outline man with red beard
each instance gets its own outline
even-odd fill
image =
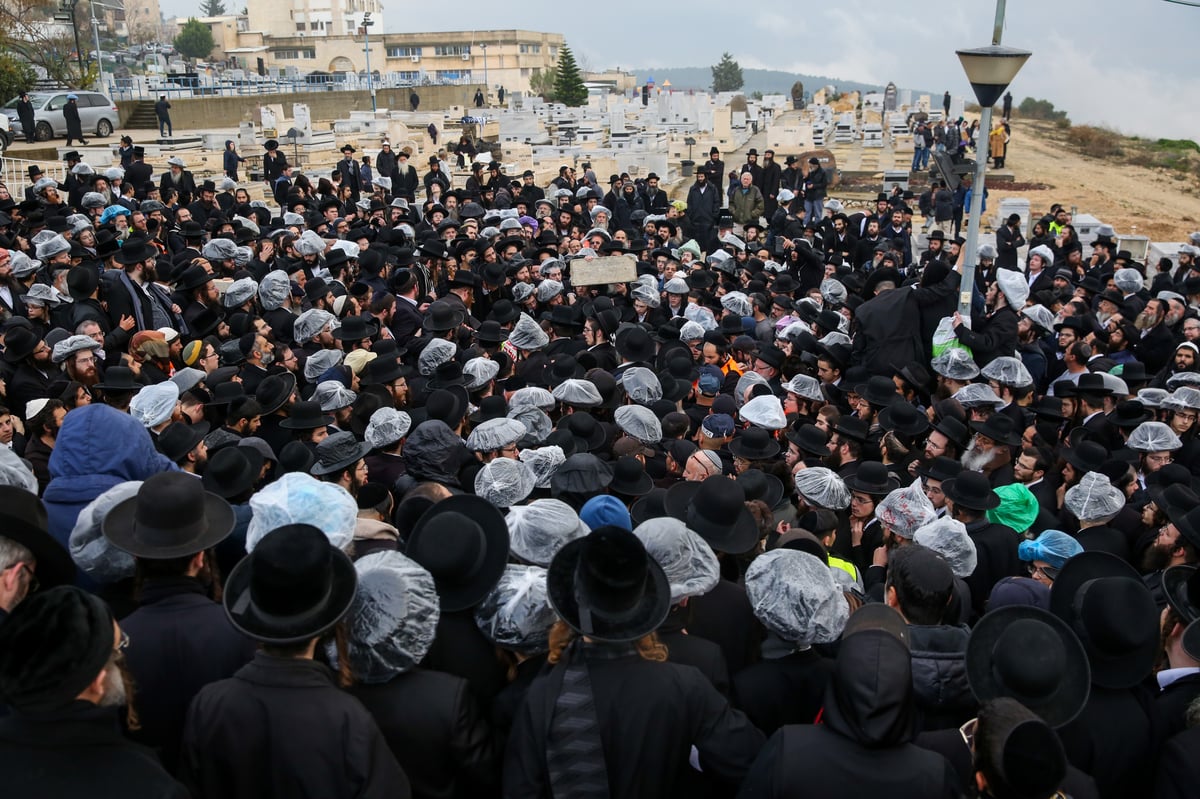
[[[54,361],[63,363],[63,368],[70,379],[90,389],[102,379],[97,355],[102,346],[89,335],[74,335],[60,343],[54,349]]]

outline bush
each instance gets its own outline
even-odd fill
[[[1184,139],[1158,139],[1155,143],[1156,147],[1163,151],[1182,152],[1190,151],[1200,153],[1200,144],[1192,140]]]
[[[1078,149],[1082,155],[1097,158],[1108,158],[1122,154],[1121,141],[1121,136],[1114,131],[1101,127],[1086,125],[1070,127],[1067,133],[1067,141]]]
[[[1046,100],[1026,97],[1017,108],[1017,115],[1029,119],[1056,121],[1066,119],[1066,111],[1055,109],[1053,102]]]

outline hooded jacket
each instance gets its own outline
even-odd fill
[[[922,731],[960,726],[975,715],[976,703],[967,680],[965,664],[965,653],[970,630],[965,626],[938,625],[934,626],[910,625],[909,630],[914,693],[921,718],[920,723]]]
[[[768,741],[743,784],[739,797],[780,797],[797,795],[800,785],[805,799],[836,798],[851,796],[887,796],[891,799],[949,797],[957,796],[956,777],[943,756],[919,748],[912,743],[917,719],[909,652],[904,645],[883,631],[862,631],[842,641],[833,677],[826,694],[823,718],[817,725],[790,725],[782,727]]]

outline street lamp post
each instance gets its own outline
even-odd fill
[[[488,76],[487,43],[481,43],[480,46],[483,52],[484,74],[484,83],[485,103],[487,103],[490,94],[489,89]]]
[[[364,32],[364,44],[368,84],[373,113],[377,110],[377,105],[376,90],[374,84],[370,63],[369,34],[369,28],[375,23],[371,18],[371,12],[367,11],[364,15],[361,25]]]
[[[1005,0],[997,0],[995,22],[991,46],[956,51],[981,108],[981,123],[979,129],[984,140],[990,135],[992,108],[1031,55],[1029,51],[1000,46],[1005,13]],[[965,261],[961,283],[958,311],[963,318],[970,318],[974,277],[978,259],[978,242],[985,188],[985,175],[988,161],[986,147],[981,158],[977,144],[975,176],[972,191]]]

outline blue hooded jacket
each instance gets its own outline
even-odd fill
[[[128,481],[142,481],[159,472],[178,470],[177,466],[156,450],[149,432],[130,416],[107,405],[96,403],[74,409],[65,417],[49,461],[50,481],[43,495],[51,535],[69,550],[69,537],[81,510],[114,485]]]

